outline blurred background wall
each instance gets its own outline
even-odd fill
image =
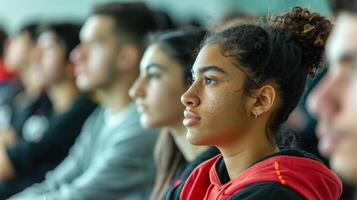
[[[209,23],[213,20],[220,17],[226,13],[236,10],[243,11],[248,13],[259,14],[275,13],[295,5],[302,5],[313,9],[320,12],[325,15],[331,15],[325,0],[144,0],[152,7],[165,11],[178,22],[186,22],[190,20],[196,20],[204,24]],[[109,0],[0,0],[0,24],[10,33],[16,31],[20,25],[28,21],[39,19],[43,20],[62,19],[68,18],[83,21],[90,11],[92,6],[104,2],[109,2]]]

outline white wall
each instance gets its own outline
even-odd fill
[[[329,14],[329,11],[324,0],[145,0],[153,7],[168,10],[172,16],[182,21],[194,17],[202,21],[207,22],[211,21],[216,18],[222,16],[224,13],[233,9],[239,9],[261,14],[280,12],[281,10],[294,5],[300,5],[309,7],[321,12],[324,14]],[[96,4],[111,1],[109,0],[0,0],[0,24],[6,27],[6,29],[12,32],[18,29],[21,24],[32,19],[40,19],[44,20],[74,18],[74,19],[83,21],[90,11],[92,6]]]

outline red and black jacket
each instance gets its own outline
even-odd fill
[[[234,179],[230,181],[222,156],[218,155],[207,161],[199,165],[191,174],[187,180],[179,190],[178,195],[172,195],[170,199],[193,200],[223,200],[227,199],[231,200],[236,199],[262,199],[266,200],[271,199],[285,199],[336,200],[340,197],[342,190],[342,184],[338,177],[322,163],[311,155],[305,152],[291,149],[288,149],[269,155],[258,161]]]
[[[220,154],[219,150],[215,147],[210,147],[205,151],[198,156],[193,160],[182,165],[180,168],[176,173],[171,183],[165,193],[163,197],[164,200],[169,199],[178,199],[178,197],[183,186],[190,175],[195,168],[200,164],[214,157],[219,154]]]

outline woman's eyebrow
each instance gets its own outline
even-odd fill
[[[217,66],[213,65],[208,65],[210,66],[205,66],[201,67],[198,69],[198,73],[202,74],[203,73],[210,71],[213,71],[218,72],[223,74],[227,74],[226,71],[225,71],[221,68]],[[193,70],[192,73],[194,72]]]
[[[151,63],[146,66],[146,71],[148,71],[152,68],[157,68],[163,71],[165,71],[165,69],[162,65],[155,63]]]

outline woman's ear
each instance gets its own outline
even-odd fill
[[[141,53],[139,48],[136,44],[130,43],[126,43],[128,44],[124,44],[120,49],[118,53],[117,60],[117,66],[118,66],[120,70],[125,71],[131,70],[133,68],[137,68],[137,67],[139,64],[141,56]]]
[[[265,85],[258,89],[254,92],[255,102],[251,108],[251,113],[254,118],[257,118],[262,115],[268,113],[273,109],[277,97],[277,93],[275,88],[271,85]]]

